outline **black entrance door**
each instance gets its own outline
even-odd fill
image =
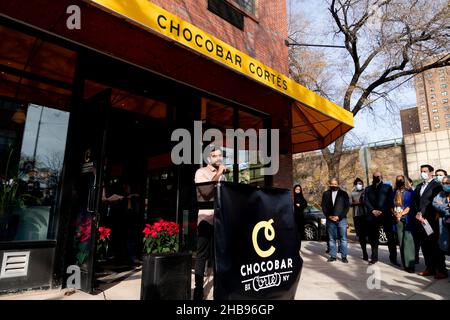
[[[74,264],[80,268],[81,273],[80,289],[86,292],[92,292],[94,288],[94,268],[100,203],[102,198],[102,185],[107,128],[111,102],[111,89],[106,89],[85,100],[73,114],[76,119],[75,135],[76,141],[74,148],[72,170],[77,171],[72,175],[75,177],[72,195],[72,207],[74,214],[73,226],[75,230],[73,245],[73,256]]]

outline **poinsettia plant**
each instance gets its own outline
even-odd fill
[[[175,222],[160,220],[152,224],[146,224],[144,230],[143,229],[144,236],[143,240],[144,244],[144,250],[147,254],[162,253],[173,253],[178,251],[179,244],[178,241],[179,225]]]
[[[101,258],[105,257],[108,251],[109,242],[110,238],[109,237],[112,229],[101,226],[98,228],[98,232],[97,249],[98,256]]]

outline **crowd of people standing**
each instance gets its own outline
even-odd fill
[[[439,169],[435,172],[431,165],[425,164],[420,167],[420,177],[422,181],[414,188],[412,179],[403,175],[397,175],[394,184],[385,183],[381,172],[374,172],[371,185],[365,187],[363,181],[359,178],[355,179],[350,194],[341,189],[338,179],[334,178],[330,180],[330,188],[323,193],[321,202],[322,210],[326,218],[326,225],[329,257],[327,262],[333,262],[337,260],[337,254],[341,253],[341,262],[348,263],[347,254],[348,250],[347,237],[347,213],[352,207],[354,226],[362,251],[362,259],[373,265],[378,262],[379,231],[382,226],[386,235],[389,252],[389,259],[391,264],[402,267],[406,272],[413,273],[419,261],[419,252],[421,248],[424,257],[426,269],[418,273],[422,276],[433,276],[437,279],[443,279],[448,277],[445,261],[445,256],[450,254],[449,242],[450,216],[450,177],[445,170]],[[306,206],[301,187],[297,184],[294,188],[294,203],[296,219],[301,231],[303,227],[302,221],[303,210]],[[398,260],[398,246],[399,247],[401,266]],[[370,245],[370,258],[366,245]]]

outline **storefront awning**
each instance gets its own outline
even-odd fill
[[[131,0],[127,1],[113,0],[91,0],[90,2],[105,10],[110,12],[152,32],[181,44],[192,50],[268,87],[280,93],[293,99],[292,110],[292,127],[291,131],[292,147],[292,153],[301,152],[324,148],[345,133],[353,128],[353,115],[343,108],[313,92],[284,75],[276,71],[244,53],[173,14],[146,0]]]

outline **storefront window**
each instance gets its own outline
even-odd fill
[[[222,132],[223,142],[222,140],[223,147],[222,149],[223,163],[227,170],[225,174],[227,181],[233,181],[233,170],[234,154],[233,141],[227,141],[226,136],[226,129],[234,129],[233,122],[233,108],[229,106],[212,101],[204,98],[202,101],[202,116],[201,114],[203,133],[208,129],[217,129]],[[211,142],[205,142],[205,146],[210,143]]]
[[[25,105],[3,100],[0,106],[1,119],[10,121],[1,124],[0,133],[1,182],[0,197],[0,216],[1,222],[0,241],[46,240],[55,236],[51,226],[54,218],[58,187],[60,179],[64,155],[69,115],[67,112],[32,104]]]
[[[77,56],[75,52],[38,38],[0,25],[0,67],[2,71],[0,75],[0,241],[30,241],[55,239],[55,218],[57,210],[59,184],[64,156],[69,115],[69,109]]]
[[[258,185],[264,185],[264,176],[260,174],[262,166],[259,161],[257,146],[250,144],[247,137],[244,142],[238,145],[239,155],[238,159],[239,165],[239,183]],[[249,129],[254,129],[255,131],[256,137],[258,137],[259,130],[264,128],[264,123],[263,118],[244,111],[239,111],[239,127],[245,131]]]

